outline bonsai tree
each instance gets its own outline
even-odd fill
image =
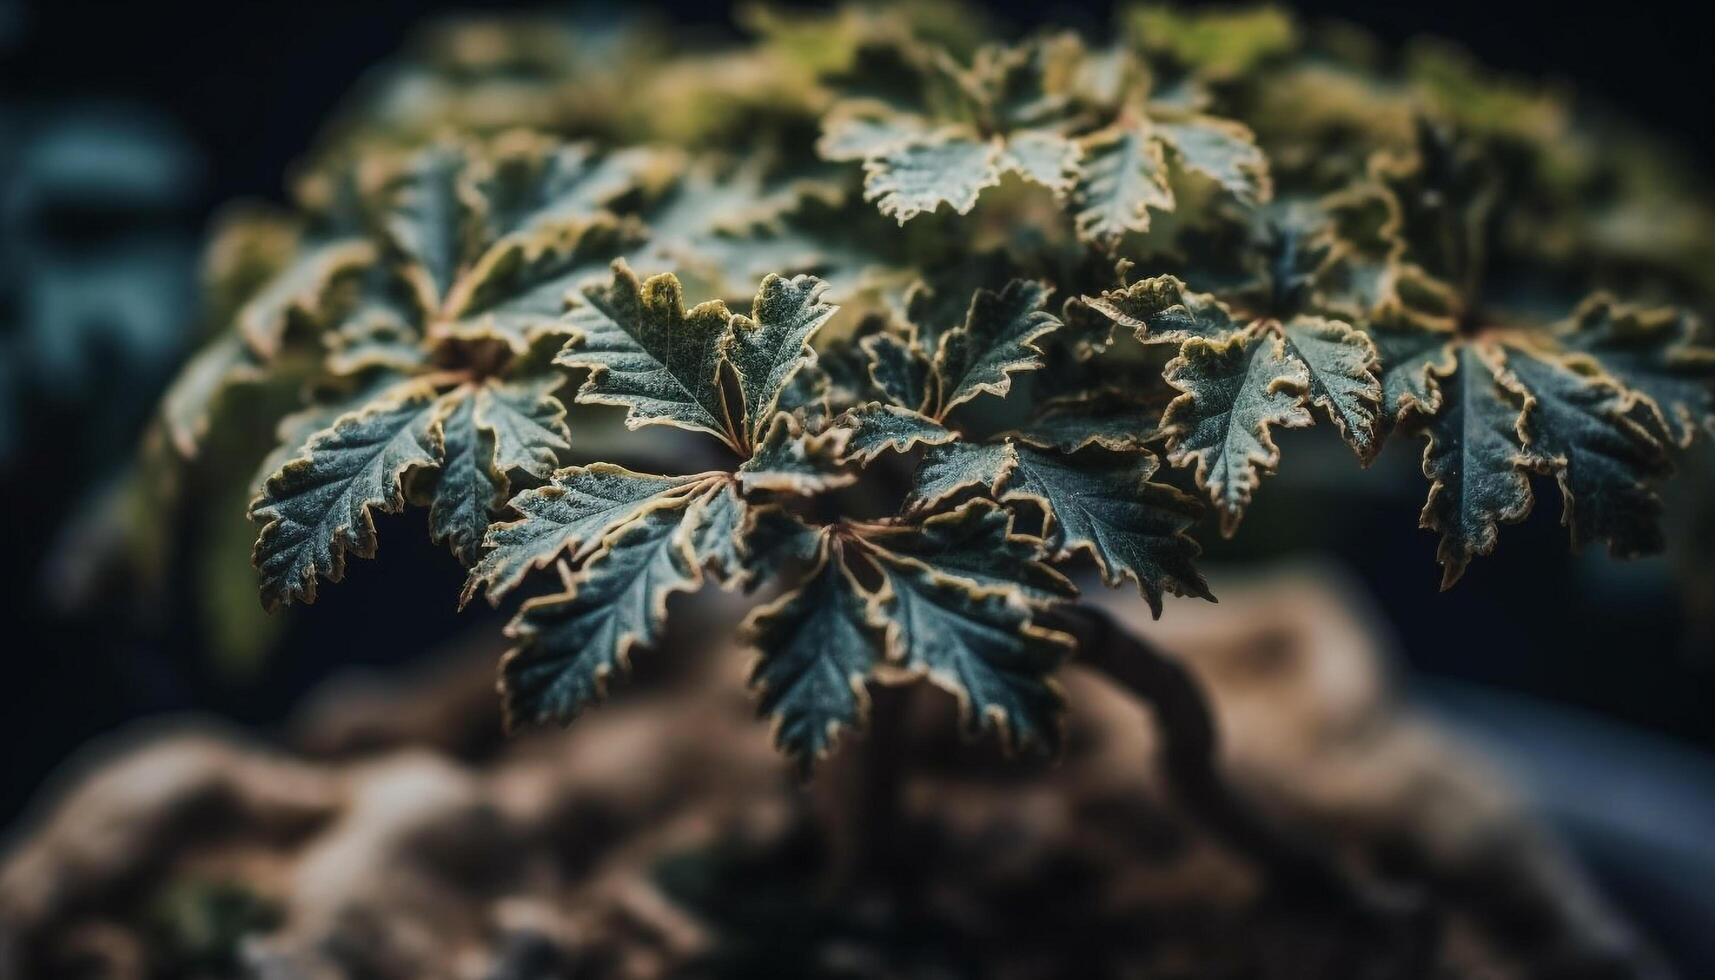
[[[965,730],[1019,752],[1055,753],[1068,709],[1054,673],[1075,657],[1154,705],[1173,788],[1198,817],[1262,863],[1278,887],[1410,926],[1410,912],[1355,886],[1328,857],[1258,818],[1220,779],[1214,721],[1199,687],[1176,660],[1079,600],[1080,588],[1135,589],[1158,617],[1167,595],[1212,600],[1195,534],[1233,535],[1280,458],[1274,431],[1328,423],[1364,466],[1390,441],[1416,445],[1426,486],[1420,524],[1438,537],[1443,589],[1537,503],[1533,476],[1552,476],[1572,543],[1599,542],[1620,558],[1662,548],[1656,484],[1715,418],[1715,354],[1698,319],[1713,286],[1707,201],[1630,131],[1430,46],[1385,69],[1341,32],[1308,32],[1275,10],[1186,14],[1140,8],[1099,38],[1052,32],[996,43],[962,12],[915,6],[814,14],[753,9],[747,47],[586,46],[579,32],[504,22],[447,31],[354,100],[310,159],[289,214],[247,213],[217,231],[209,260],[209,314],[226,324],[165,397],[161,448],[169,459],[207,458],[211,430],[258,391],[303,396],[276,426],[248,508],[263,606],[306,603],[379,548],[373,515],[423,506],[429,534],[469,571],[459,601],[514,602],[499,687],[510,725],[574,722],[659,641],[677,595],[713,585],[759,597],[745,624],[755,701],[785,756],[805,771],[876,718],[885,689],[926,681],[957,696]]]

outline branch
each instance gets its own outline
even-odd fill
[[[1399,925],[1421,917],[1419,904],[1365,886],[1341,868],[1335,856],[1269,822],[1227,783],[1218,768],[1219,736],[1211,706],[1196,678],[1175,658],[1153,647],[1115,621],[1109,613],[1086,604],[1064,604],[1042,617],[1043,624],[1072,634],[1078,641],[1082,663],[1100,672],[1150,706],[1161,743],[1163,769],[1178,801],[1199,823],[1262,868],[1274,898],[1294,904],[1309,904],[1356,914],[1365,926]]]

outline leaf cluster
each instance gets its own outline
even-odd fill
[[[1230,536],[1280,458],[1277,432],[1327,420],[1365,466],[1390,439],[1421,442],[1425,526],[1439,535],[1445,585],[1534,504],[1533,476],[1553,476],[1575,541],[1598,539],[1623,556],[1660,547],[1654,486],[1699,431],[1715,429],[1715,358],[1698,316],[1712,295],[1689,231],[1675,248],[1643,247],[1612,228],[1656,208],[1632,154],[1615,154],[1552,95],[1431,51],[1388,70],[1274,11],[1128,11],[1107,37],[1052,33],[1000,44],[958,7],[912,5],[817,14],[754,9],[753,44],[684,50],[645,29],[591,62],[569,35],[506,22],[453,29],[341,117],[300,182],[295,213],[235,220],[210,249],[210,308],[228,328],[188,365],[162,408],[170,446],[193,458],[234,389],[279,384],[305,396],[279,423],[251,505],[264,604],[305,602],[378,547],[373,515],[424,505],[430,531],[469,571],[462,598],[498,602],[540,580],[511,623],[501,685],[509,720],[565,723],[602,698],[636,651],[661,644],[672,597],[704,586],[775,593],[746,620],[755,695],[787,754],[809,761],[867,722],[870,684],[926,679],[958,697],[966,728],[1020,749],[1057,747],[1063,703],[1052,673],[1075,651],[1052,611],[1078,593],[1064,569],[1087,561],[1107,586],[1133,585],[1158,616],[1167,594],[1211,599],[1192,534],[1206,512]],[[587,81],[612,98],[564,104]]]

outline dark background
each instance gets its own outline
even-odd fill
[[[1237,545],[1216,547],[1212,558],[1278,558],[1312,549],[1369,591],[1395,636],[1414,691],[1453,714],[1488,714],[1481,690],[1506,691],[1588,714],[1550,713],[1555,722],[1602,729],[1597,717],[1654,733],[1698,753],[1715,748],[1715,660],[1676,586],[1684,572],[1663,558],[1618,567],[1596,553],[1568,554],[1551,487],[1526,525],[1504,531],[1499,555],[1477,561],[1455,591],[1438,594],[1433,536],[1414,527],[1423,489],[1411,458],[1396,451],[1362,477],[1349,459],[1288,446],[1279,482],[1266,485]],[[140,631],[105,617],[56,613],[40,570],[58,532],[101,467],[76,440],[78,404],[27,404],[20,453],[7,462],[0,497],[6,568],[4,673],[0,673],[0,828],[10,824],[50,770],[86,739],[139,715],[202,708],[260,727],[277,722],[307,687],[342,663],[406,661],[451,632],[480,622],[451,608],[460,572],[420,531],[421,512],[382,521],[382,561],[355,563],[347,583],[324,591],[313,616],[294,618],[278,658],[241,682],[214,671],[181,609],[161,609],[156,630]],[[193,236],[220,203],[245,196],[279,200],[287,170],[363,71],[397,51],[411,26],[434,12],[495,5],[383,2],[114,4],[64,1],[20,4],[0,0],[0,105],[48,112],[77,100],[121,98],[165,112],[204,159],[203,179],[177,221]],[[1564,3],[1455,0],[1386,5],[1340,0],[1295,4],[1306,17],[1337,16],[1362,24],[1391,44],[1425,32],[1459,41],[1490,66],[1573,81],[1583,95],[1619,108],[1674,141],[1705,171],[1715,156],[1715,107],[1709,80],[1709,38],[1715,35],[1715,8],[1641,0],[1580,14]],[[1104,25],[1110,8],[1097,4],[1054,9],[1010,2],[995,7],[1007,21]],[[657,5],[688,23],[724,25],[727,5],[681,1]],[[1663,742],[1644,742],[1643,756],[1660,757]],[[1693,449],[1710,468],[1708,441]],[[1319,499],[1319,509],[1299,509],[1305,496]],[[1706,757],[1686,755],[1690,767],[1706,767]],[[1708,516],[1708,497],[1690,504]]]

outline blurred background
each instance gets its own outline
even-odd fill
[[[198,557],[245,543],[175,541],[176,572],[190,588],[157,591],[119,579],[98,558],[103,532],[121,517],[115,494],[163,387],[196,340],[200,237],[213,215],[243,198],[282,201],[291,166],[367,71],[397,53],[414,26],[440,12],[517,5],[372,2],[121,4],[0,0],[0,518],[6,550],[7,679],[0,687],[0,826],[11,826],[51,771],[83,742],[137,717],[197,709],[267,731],[315,684],[343,665],[407,662],[461,630],[497,630],[492,613],[454,614],[460,567],[422,534],[395,531],[423,520],[419,511],[382,520],[383,560],[361,563],[312,610],[214,620],[191,598],[203,589],[252,589],[235,565]],[[1594,869],[1601,882],[1698,976],[1715,969],[1715,694],[1715,449],[1699,441],[1669,491],[1672,546],[1664,556],[1617,564],[1595,550],[1568,554],[1556,506],[1541,506],[1451,592],[1436,592],[1435,537],[1414,527],[1424,487],[1412,451],[1400,443],[1362,472],[1323,427],[1284,435],[1284,466],[1234,542],[1209,541],[1211,567],[1314,557],[1352,583],[1390,638],[1407,692],[1497,759]],[[1455,40],[1491,66],[1574,82],[1581,97],[1612,106],[1654,129],[1706,172],[1715,161],[1715,102],[1709,98],[1707,42],[1715,33],[1715,9],[1646,0],[1587,17],[1547,0],[1394,4],[1317,0],[1293,5],[1303,16],[1348,18],[1393,45],[1425,32]],[[1006,22],[1102,25],[1111,13],[1102,3],[1060,7],[1010,2],[990,6]],[[686,30],[729,30],[725,3],[661,4]]]

